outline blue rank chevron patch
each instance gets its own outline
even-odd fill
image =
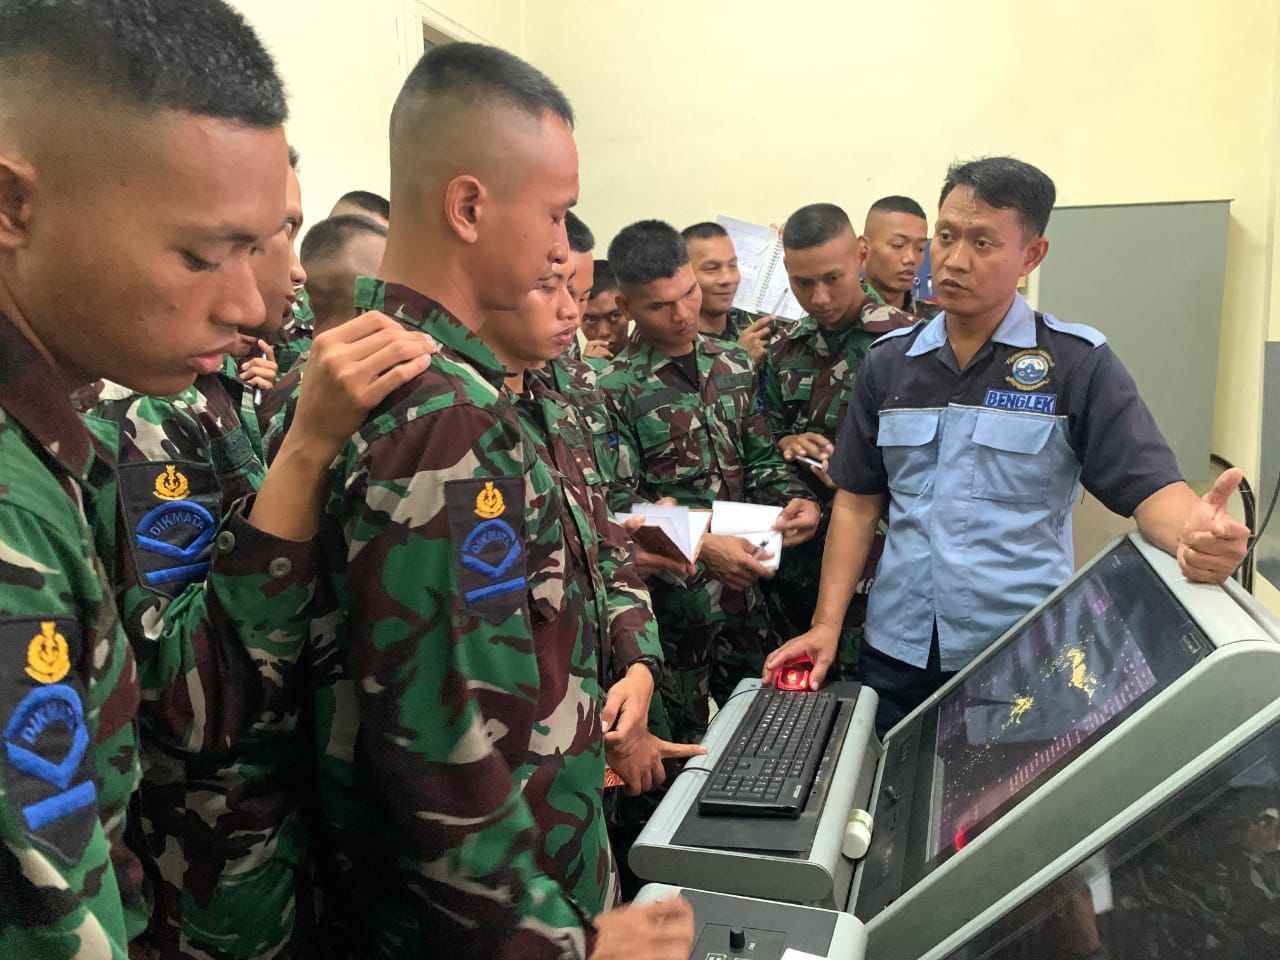
[[[207,578],[222,508],[222,490],[212,465],[187,461],[124,464],[119,469],[121,499],[130,534],[129,547],[141,586],[174,598],[191,584]]]
[[[0,764],[4,765],[4,798],[30,842],[67,864],[78,862],[98,823],[97,791],[90,754],[91,734],[82,699],[82,681],[73,668],[81,664],[81,626],[71,618],[0,618],[0,648],[10,655],[0,673]]]
[[[524,609],[527,594],[526,555],[524,536],[524,479],[519,477],[496,477],[487,479],[447,481],[444,486],[455,572],[464,609],[493,623],[500,623]]]
[[[1055,415],[1058,396],[1056,394],[1024,393],[1004,390],[988,389],[985,395],[984,407],[1010,411],[1038,413],[1048,415]]]

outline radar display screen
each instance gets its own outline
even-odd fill
[[[1133,545],[1125,543],[1048,604],[939,703],[931,833],[925,857],[931,868],[955,853],[1148,700],[1177,679],[1213,648]]]

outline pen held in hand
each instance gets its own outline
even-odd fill
[[[765,550],[770,540],[767,539],[760,542],[753,552],[751,558],[753,561],[758,559],[759,555]]]
[[[827,465],[818,460],[802,455],[796,455],[795,460],[805,464],[815,469],[826,471]]]

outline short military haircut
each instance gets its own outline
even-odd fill
[[[576,253],[589,253],[594,249],[595,241],[593,233],[581,219],[570,210],[566,215],[566,231],[570,251]]]
[[[593,298],[609,291],[618,289],[618,283],[613,271],[607,260],[597,258],[594,262],[594,281],[587,297]]]
[[[709,221],[693,224],[680,232],[686,244],[695,240],[713,239],[728,236],[727,230],[718,223]]]
[[[58,76],[70,79],[105,99],[112,99],[139,110],[171,109],[261,128],[279,127],[288,116],[285,95],[272,58],[242,16],[221,0],[0,0],[0,77],[20,75],[24,67],[51,62]]]
[[[1012,209],[1017,212],[1027,237],[1033,238],[1044,234],[1056,199],[1056,189],[1052,180],[1035,166],[1011,157],[987,157],[950,165],[939,198],[939,206],[956,187],[969,187],[977,201],[997,209]]]
[[[920,204],[910,197],[895,195],[882,198],[873,203],[867,214],[878,213],[898,213],[910,215],[923,219],[927,219],[926,213]]]
[[[845,230],[852,230],[852,224],[846,212],[839,206],[828,203],[817,203],[802,207],[787,219],[783,232],[783,245],[785,249],[799,250],[812,248],[828,242]]]
[[[386,238],[389,232],[381,224],[360,215],[340,215],[325,219],[312,226],[303,239],[300,249],[300,258],[304,263],[320,261],[337,253],[355,236],[364,233]]]
[[[500,102],[533,118],[539,118],[548,111],[561,118],[572,128],[574,121],[573,111],[566,96],[547,76],[523,60],[499,48],[481,44],[457,42],[434,47],[423,55],[404,83],[392,111],[391,126],[393,139],[399,122],[424,99],[449,98],[460,100],[468,107],[487,102]]]
[[[346,203],[390,221],[390,204],[388,200],[380,195],[369,191],[359,190],[346,192],[335,205]]]
[[[681,235],[670,225],[660,220],[644,220],[627,226],[609,243],[608,262],[618,284],[636,286],[673,277],[689,260],[686,243]]]

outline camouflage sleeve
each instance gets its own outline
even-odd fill
[[[613,675],[608,682],[616,682],[624,676],[629,665],[642,656],[662,657],[657,625],[648,588],[637,570],[629,537],[602,500],[597,497],[595,515],[596,526],[601,538],[599,555],[601,574],[607,586],[608,640],[612,654],[609,659]]]
[[[767,352],[762,374],[766,423],[775,441],[779,438],[788,434],[788,426],[784,414],[784,409],[775,352],[772,348]]]
[[[355,689],[360,746],[354,773],[400,843],[394,854],[404,887],[448,934],[449,950],[464,957],[563,958],[585,956],[590,947],[591,926],[559,885],[536,867],[537,826],[511,770],[526,760],[540,677],[526,605],[527,587],[524,577],[526,480],[520,429],[475,406],[455,405],[415,419],[373,442],[349,471],[340,491],[347,555],[346,664]],[[486,564],[479,552],[498,544],[499,565]]]
[[[261,403],[257,406],[257,415],[265,463],[270,464],[278,453],[284,435],[291,425],[295,414],[304,365],[296,365],[286,374],[282,375],[273,388],[263,394]]]
[[[783,505],[796,498],[813,500],[814,496],[789,467],[777,448],[774,436],[764,416],[755,409],[753,405],[743,426],[742,436],[744,468],[749,501],[757,503]]]
[[[0,712],[5,747],[0,776],[0,956],[104,960],[125,960],[127,939],[137,930],[127,925],[121,890],[111,864],[123,832],[126,809],[137,782],[136,743],[132,721],[137,702],[128,647],[114,619],[114,606],[103,595],[103,585],[86,556],[87,532],[75,529],[73,510],[63,519],[57,502],[42,507],[49,519],[11,504],[0,504],[0,648],[7,652],[0,679]],[[95,596],[101,600],[99,623],[84,620]]]
[[[123,527],[115,588],[124,625],[135,652],[147,728],[173,747],[188,752],[222,753],[229,749],[247,722],[276,700],[308,636],[316,576],[313,541],[287,541],[257,529],[247,520],[252,498],[224,506],[223,490],[209,452],[209,438],[181,406],[171,401],[134,396],[123,415],[117,403],[96,408],[124,418],[119,481]]]
[[[613,475],[608,485],[610,509],[616,512],[628,511],[638,496],[641,474],[641,447],[624,405],[626,393],[624,389],[606,389],[602,382],[601,386],[612,425],[612,436],[617,442],[609,444],[614,448]]]

